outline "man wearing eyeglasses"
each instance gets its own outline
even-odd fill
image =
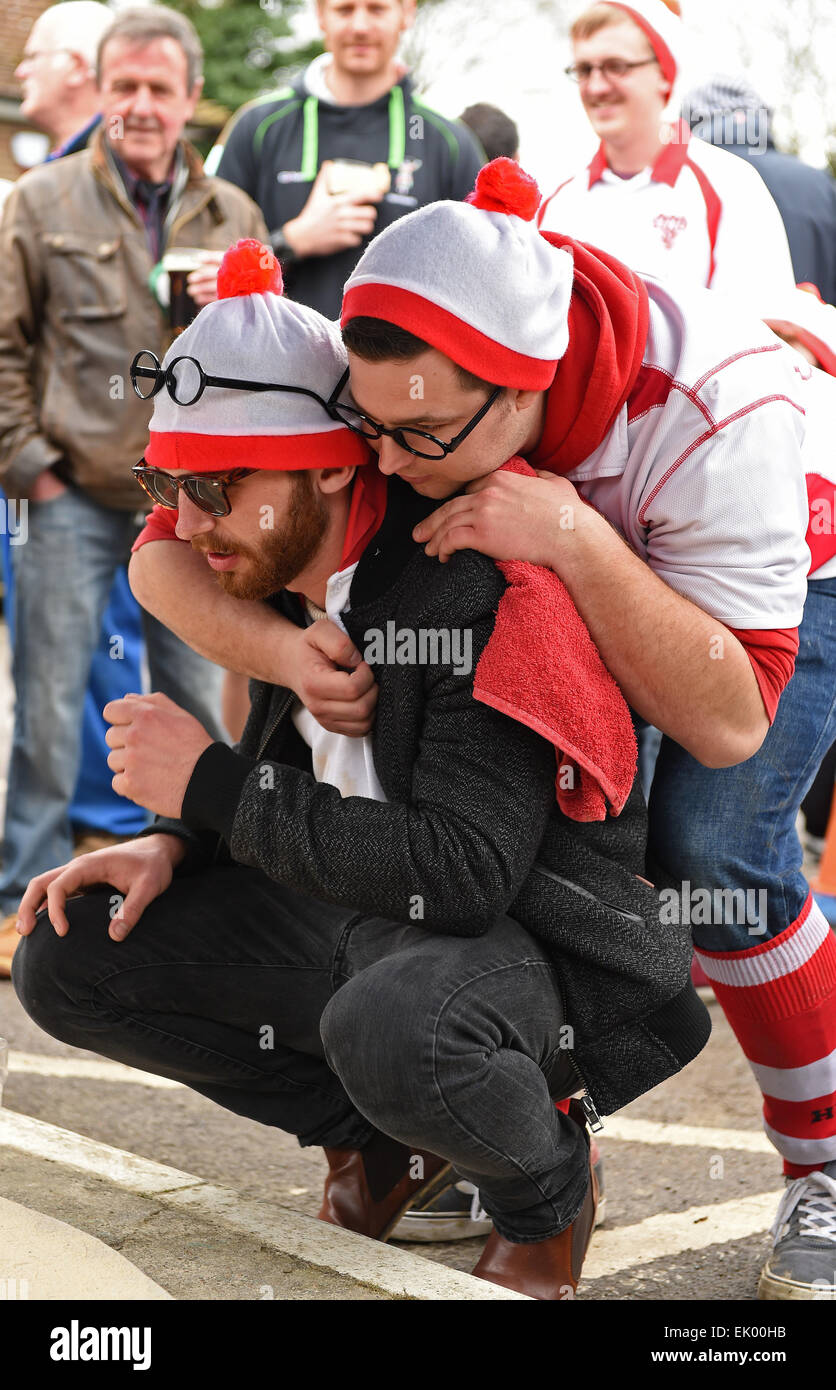
[[[725,1012],[762,1090],[765,1130],[781,1155],[788,1185],[773,1227],[775,1246],[761,1273],[759,1296],[766,1299],[813,1299],[822,1277],[831,1285],[836,1257],[836,1087],[833,937],[801,871],[802,852],[795,827],[800,806],[834,734],[836,551],[832,521],[834,493],[832,425],[836,410],[830,381],[797,357],[792,368],[806,397],[804,456],[809,508],[807,543],[812,555],[793,675],[761,748],[737,766],[705,769],[665,738],[654,768],[652,741],[644,770],[649,789],[651,840],[660,863],[681,882],[705,885],[712,891],[762,892],[767,903],[768,941],[737,934],[725,912],[693,926],[697,958]],[[559,187],[540,211],[540,229],[572,235],[595,244],[666,283],[675,298],[688,284],[707,286],[714,296],[717,328],[733,296],[752,317],[769,318],[773,294],[792,303],[795,276],[779,211],[754,165],[733,166],[731,154],[692,137],[687,124],[659,125],[675,81],[684,34],[680,20],[657,0],[631,0],[630,4],[605,3],[585,12],[573,27],[574,62],[569,74],[579,81],[582,103],[602,143],[589,168]],[[729,500],[741,474],[742,456],[731,450],[724,465],[722,487]],[[772,517],[770,489],[758,478],[751,487],[760,516]],[[774,438],[765,438],[760,451],[785,466],[789,456]],[[737,545],[750,546],[754,535],[747,520],[740,519]],[[680,478],[694,456],[684,454],[670,463]],[[735,371],[735,357],[728,352],[722,371]]]
[[[158,813],[149,834],[39,875],[19,908],[23,938],[12,972],[22,1005],[49,1033],[155,1073],[173,1076],[229,1109],[323,1147],[329,1167],[320,1219],[385,1241],[411,1200],[430,1199],[451,1181],[450,1167],[478,1184],[496,1226],[474,1272],[483,1279],[549,1301],[573,1297],[595,1214],[585,1117],[610,1111],[684,1066],[707,1041],[708,1018],[689,981],[682,932],[659,922],[655,892],[641,876],[644,862],[642,803],[627,709],[552,574],[517,575],[517,595],[505,608],[506,579],[486,556],[462,555],[440,568],[409,537],[433,503],[396,479],[387,488],[364,439],[370,423],[353,411],[350,431],[333,399],[347,361],[336,325],[283,296],[277,263],[264,247],[242,241],[223,261],[218,297],[160,363],[145,352],[133,364],[134,387],[155,400],[141,480],[244,625],[245,605],[265,601],[301,630],[324,611],[364,648],[392,625],[413,655],[379,653],[374,659],[381,684],[375,737],[355,740],[325,731],[286,687],[254,682],[249,722],[235,749],[215,741],[196,719],[161,695],[127,697],[106,707],[115,790]],[[552,734],[532,713],[505,708],[495,691],[476,694],[472,661],[497,663],[509,697],[518,696],[513,646],[525,624],[535,642],[542,621],[536,592],[527,611],[520,580],[548,594],[585,649],[583,668],[560,664],[561,693],[548,718],[563,719],[572,701],[583,807],[563,797]],[[549,259],[545,245],[533,296],[554,311],[533,335],[543,362],[518,353],[517,370],[536,379],[561,356],[568,308],[569,259]],[[459,443],[393,431],[425,458],[454,458],[487,430],[505,435],[515,422],[507,405],[481,403],[457,432]],[[422,653],[421,634],[470,633],[466,661],[453,660],[442,644]],[[556,1111],[553,1100],[585,1091],[583,1104]],[[276,1038],[262,1048],[263,1023],[269,1021]]]
[[[58,158],[85,148],[100,118],[99,97],[95,82],[95,54],[100,38],[113,22],[113,13],[97,0],[66,0],[63,4],[51,6],[40,15],[32,27],[20,62],[15,70],[15,76],[22,86],[21,116],[49,134],[52,150],[50,158]]]
[[[765,185],[752,167],[739,168],[728,154],[692,137],[687,123],[664,121],[687,38],[676,5],[657,0],[623,4],[606,1],[581,13],[571,28],[573,61],[566,74],[578,84],[581,103],[601,144],[589,166],[563,180],[544,202],[540,215],[540,228],[565,234],[612,252],[639,272],[705,286],[759,304],[767,287],[794,285],[789,249],[780,214]]]

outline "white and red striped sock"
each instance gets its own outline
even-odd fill
[[[801,1177],[836,1158],[836,937],[810,894],[798,918],[778,936],[742,952],[696,951],[700,962],[752,1068],[764,1096],[764,1126],[768,1137],[784,1158],[784,1174]]]

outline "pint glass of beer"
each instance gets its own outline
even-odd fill
[[[203,250],[199,248],[177,247],[166,251],[162,259],[163,270],[168,273],[170,288],[169,311],[169,321],[173,336],[177,336],[194,318],[199,308],[188,293],[186,284],[188,275],[202,265]]]

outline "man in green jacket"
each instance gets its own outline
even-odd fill
[[[246,191],[260,206],[283,268],[289,295],[333,319],[339,315],[343,286],[372,237],[409,212],[439,199],[463,200],[470,191],[485,156],[468,128],[433,111],[416,95],[410,75],[397,56],[398,42],[414,20],[415,0],[318,0],[316,11],[326,50],[291,84],[246,104],[231,120],[208,159],[208,166]]]

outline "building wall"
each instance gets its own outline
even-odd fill
[[[41,13],[49,7],[50,0],[0,0],[0,120],[0,178],[15,179],[21,171],[14,161],[11,151],[11,138],[18,131],[33,128],[14,117],[20,98],[20,88],[13,75],[22,55],[27,38],[32,26]]]

